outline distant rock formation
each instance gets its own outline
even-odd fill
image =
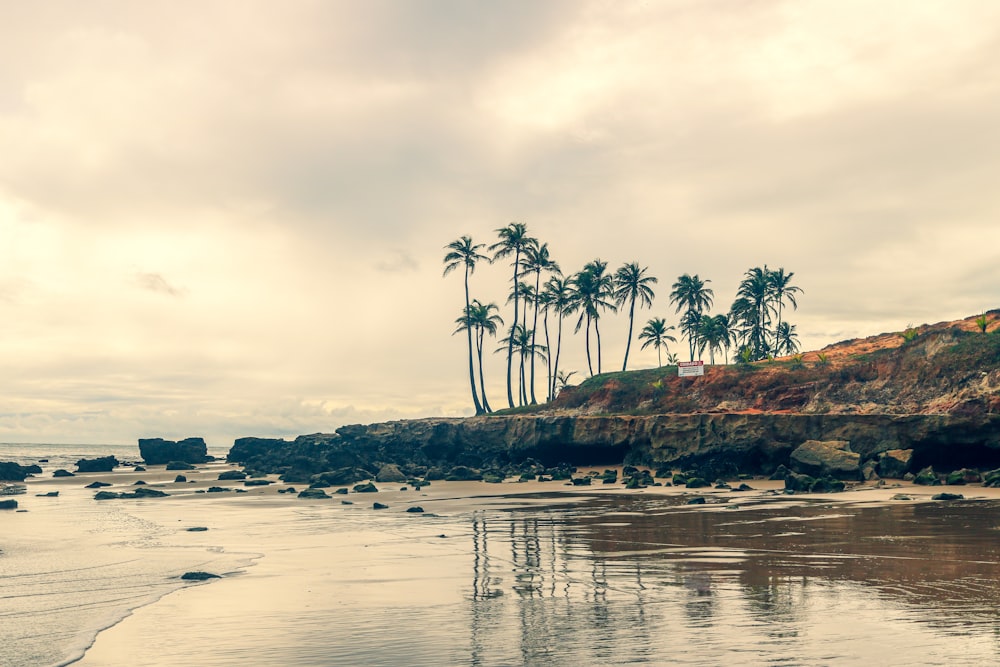
[[[177,441],[166,440],[161,438],[139,438],[138,443],[141,456],[147,465],[156,465],[167,464],[171,462],[182,462],[190,464],[202,463],[211,460],[207,453],[207,445],[202,437],[193,437]]]
[[[120,463],[115,456],[105,456],[92,459],[81,459],[76,462],[78,473],[101,472],[112,472]]]

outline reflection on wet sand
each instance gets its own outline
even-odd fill
[[[689,508],[682,497],[603,496],[570,505],[478,512],[472,520],[474,560],[471,605],[472,664],[488,664],[484,657],[512,651],[511,640],[525,665],[544,660],[551,664],[626,662],[711,664],[712,656],[725,656],[729,663],[851,664],[855,659],[908,657],[912,664],[975,664],[1000,657],[1000,550],[997,539],[1000,504],[995,501],[874,505],[831,505],[821,502],[790,502],[786,499],[709,510]],[[949,641],[956,637],[972,648],[967,662],[949,660]],[[680,645],[698,653],[677,655]]]

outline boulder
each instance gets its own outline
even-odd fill
[[[376,482],[390,483],[407,482],[407,477],[396,464],[386,464],[380,468],[375,478]]]
[[[181,471],[194,470],[195,466],[185,461],[175,460],[170,460],[166,465],[165,470],[170,471]]]
[[[218,575],[201,571],[197,571],[193,572],[186,572],[181,577],[182,580],[187,580],[202,581],[217,578],[222,578]]]
[[[261,486],[266,486],[272,484],[273,482],[269,480],[265,479],[253,479],[244,481],[244,486],[248,487]]]
[[[146,439],[142,438],[138,439],[140,453],[145,463],[153,465],[166,464],[172,461],[184,462],[193,464],[202,463],[210,460],[207,454],[207,446],[203,438],[195,437],[177,441],[166,440],[161,438],[152,438]]]
[[[857,480],[861,479],[860,462],[861,455],[851,451],[848,441],[840,440],[824,441],[808,440],[793,451],[790,456],[790,465],[793,471],[802,474],[819,477],[830,476],[838,479]]]
[[[119,464],[118,459],[114,456],[105,456],[92,459],[81,459],[76,462],[77,472],[81,473],[104,472],[112,472]]]
[[[310,477],[309,481],[313,483],[322,483],[328,486],[341,486],[350,484],[354,484],[363,480],[368,480],[373,478],[372,473],[364,468],[352,467],[344,467],[332,471],[328,471],[317,474]]]
[[[85,486],[84,488],[100,488],[105,487],[112,486],[112,484],[105,482],[99,481],[95,481],[90,484]]]
[[[219,474],[217,479],[220,481],[245,480],[247,477],[246,473],[238,470],[229,470],[223,472]]]
[[[13,462],[0,462],[0,480],[13,481],[21,482],[30,474],[28,468]]]
[[[355,485],[352,490],[357,493],[371,493],[378,492],[378,489],[373,483],[369,482],[368,483]]]
[[[875,461],[866,461],[861,467],[861,473],[863,481],[877,481],[881,479],[877,471],[878,465]]]
[[[935,472],[932,467],[928,466],[915,475],[913,482],[914,484],[936,486],[941,484],[939,477]]]
[[[72,477],[76,475],[64,469],[58,469],[53,472],[53,477]]]
[[[18,507],[18,501],[13,499],[5,499],[0,501],[0,510],[16,510]]]
[[[945,483],[948,485],[955,485],[976,484],[982,482],[982,477],[978,470],[964,468],[959,470],[953,471],[947,475]]]
[[[482,481],[482,475],[477,471],[466,466],[458,466],[454,466],[445,477],[446,481]]]
[[[964,499],[964,495],[960,494],[949,493],[943,492],[944,493],[939,493],[932,496],[932,500],[942,501],[959,500]]]
[[[983,485],[989,487],[1000,487],[1000,469],[994,469],[983,474]]]
[[[913,455],[913,449],[895,449],[883,452],[879,455],[878,462],[878,474],[884,478],[902,478],[909,470]]]
[[[376,502],[374,503],[373,504],[373,509],[377,510],[384,509],[388,509],[389,506],[385,504],[377,502]]]
[[[321,489],[313,488],[308,488],[298,493],[298,498],[313,499],[329,498],[330,496],[326,492]]]
[[[177,475],[174,480],[174,483],[187,483],[187,478],[183,475]]]

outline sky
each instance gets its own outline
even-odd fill
[[[420,1],[108,0],[0,2],[0,442],[130,443],[141,437],[203,436],[215,447],[248,435],[288,437],[388,419],[471,415],[465,337],[452,334],[464,300],[461,272],[442,277],[444,246],[463,235],[491,245],[498,229],[516,220],[545,243],[567,275],[597,257],[613,268],[634,260],[659,279],[654,307],[637,313],[637,329],[653,316],[678,324],[669,286],[684,272],[712,281],[716,313],[727,311],[744,271],[762,265],[794,272],[799,308],[788,313],[804,350],[918,324],[966,317],[1000,305],[1000,122],[1000,4],[989,0],[669,0],[642,2],[594,0]],[[473,298],[499,304],[508,321],[509,261],[479,265],[469,281]],[[601,321],[604,370],[621,369],[628,318],[607,313]],[[486,366],[487,392],[494,406],[505,404],[504,354],[490,354]],[[586,377],[583,341],[568,321],[561,367]],[[656,353],[633,344],[629,368],[655,367]]]

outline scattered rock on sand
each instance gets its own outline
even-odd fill
[[[390,506],[378,502],[374,502],[376,503],[373,503],[373,509],[377,510],[386,509]]]
[[[397,483],[407,481],[407,477],[396,464],[386,464],[380,468],[375,478],[375,481],[386,483]]]
[[[238,470],[229,470],[223,472],[219,474],[217,480],[222,481],[245,480],[247,477],[246,473]]]
[[[324,490],[315,488],[308,488],[298,493],[298,498],[313,499],[328,498],[330,497]]]
[[[964,494],[958,494],[950,493],[942,492],[944,493],[939,493],[932,496],[931,500],[941,501],[960,500],[964,499]]]
[[[66,477],[71,477],[75,476],[75,474],[64,469],[58,469],[53,472],[53,477],[57,478]]]
[[[93,489],[94,488],[100,488],[105,487],[112,486],[112,484],[105,482],[99,481],[95,481],[87,485],[83,488]]]
[[[119,464],[118,458],[111,456],[105,456],[92,459],[81,459],[76,462],[77,468],[77,472],[83,473],[96,472],[112,472]]]
[[[217,578],[221,578],[220,575],[199,571],[187,572],[180,577],[184,580],[202,581]]]
[[[18,502],[13,499],[5,499],[0,501],[0,510],[16,510],[18,507]]]
[[[790,465],[793,471],[802,474],[818,477],[830,476],[838,479],[857,480],[861,478],[860,463],[860,454],[851,451],[849,442],[844,440],[832,440],[828,441],[808,440],[793,451],[790,456]]]

